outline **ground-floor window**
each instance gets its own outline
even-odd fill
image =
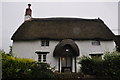
[[[46,62],[46,54],[43,54],[43,62]]]
[[[90,58],[97,59],[95,58],[99,59],[102,59],[102,55],[104,54],[88,54],[92,57]]]
[[[42,54],[38,55],[38,61],[42,62],[42,55],[40,55]]]
[[[37,53],[38,57],[38,61],[41,62],[46,62],[46,60],[47,54],[50,52],[45,52],[38,51],[34,52]]]
[[[38,54],[38,61],[41,62],[46,62],[46,54]]]

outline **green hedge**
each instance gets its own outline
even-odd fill
[[[79,63],[80,63],[82,67],[81,66],[81,71],[85,74],[93,75],[100,76],[109,77],[113,79],[118,80],[120,79],[120,75],[119,77],[120,73],[120,53],[116,52],[112,52],[114,53],[107,53],[104,57],[104,59],[96,59],[98,58],[94,59],[87,57],[83,56],[85,57],[82,57]]]
[[[22,79],[26,79],[24,80],[28,79],[32,79],[47,78],[54,78],[54,75],[50,68],[50,65],[49,65],[45,63],[39,63],[34,61],[34,60],[23,58],[18,58],[11,56],[8,55],[4,53],[2,53],[2,79],[20,79],[18,78]]]
[[[120,79],[120,53],[116,52],[111,53],[113,54],[106,54],[104,57],[104,65],[105,69],[104,67],[105,75],[108,76],[109,76],[113,78]]]

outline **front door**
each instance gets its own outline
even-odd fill
[[[71,72],[72,70],[72,58],[70,57],[62,57],[61,60],[61,71],[64,72]]]

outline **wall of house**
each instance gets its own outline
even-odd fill
[[[88,54],[103,54],[104,56],[105,52],[111,52],[115,51],[115,42],[113,41],[100,41],[100,45],[92,45],[92,41],[75,41],[75,42],[78,46],[79,47],[80,55],[81,56],[77,57],[77,62],[79,61],[79,57],[84,56],[91,56]],[[80,69],[80,65],[77,63],[77,71],[81,70]]]
[[[53,59],[53,51],[55,47],[58,43],[58,41],[50,41],[49,45],[51,45],[49,47],[45,46],[46,47],[41,47],[41,41],[39,40],[37,41],[13,41],[13,55],[17,57],[24,58],[28,58],[38,61],[38,55],[35,53],[36,51],[49,52],[46,57],[46,60],[51,66],[56,68],[57,70],[58,68],[58,58],[56,58],[54,57]]]
[[[13,41],[13,52],[14,56],[22,58],[28,58],[33,59],[37,61],[38,59],[38,55],[34,52],[39,51],[45,52],[49,52],[51,53],[47,54],[47,61],[46,59],[47,63],[49,63],[53,68],[54,66],[57,71],[58,69],[58,58],[53,57],[53,52],[55,48],[55,46],[60,42],[58,41],[50,41],[49,46],[41,47],[41,41],[39,40],[35,41]],[[112,41],[101,41],[101,45],[97,46],[91,44],[92,41],[75,41],[75,42],[78,46],[79,47],[80,55],[78,58],[84,55],[87,56],[89,56],[89,54],[98,53],[98,54],[100,53],[109,52],[107,51],[112,52],[115,48],[115,43]],[[77,65],[77,72],[79,71],[80,67],[81,66],[76,63]]]
[[[84,56],[89,56],[89,54],[94,54],[99,53],[97,54],[102,53],[104,54],[104,52],[112,52],[115,48],[115,43],[112,41],[100,41],[100,45],[92,45],[92,41],[75,41],[75,42],[78,46],[80,50],[80,56],[86,55]]]

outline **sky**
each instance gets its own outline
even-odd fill
[[[113,31],[113,33],[117,35],[118,33],[118,1],[116,0],[111,0],[106,2],[100,1],[101,2],[96,2],[89,0],[89,2],[85,0],[85,2],[69,1],[63,2],[61,1],[57,2],[53,0],[51,3],[50,1],[48,2],[46,1],[36,2],[29,0],[32,2],[20,2],[18,1],[18,2],[5,0],[0,3],[0,17],[2,17],[2,19],[0,19],[0,33],[1,31],[0,38],[1,38],[0,41],[0,49],[4,49],[4,51],[9,52],[9,46],[12,45],[12,41],[11,38],[14,33],[24,21],[24,19],[25,9],[27,8],[27,4],[30,3],[31,3],[32,7],[31,6],[32,12],[32,17],[35,18],[58,17],[70,17],[92,19],[97,19],[98,17],[103,20],[106,25]]]

